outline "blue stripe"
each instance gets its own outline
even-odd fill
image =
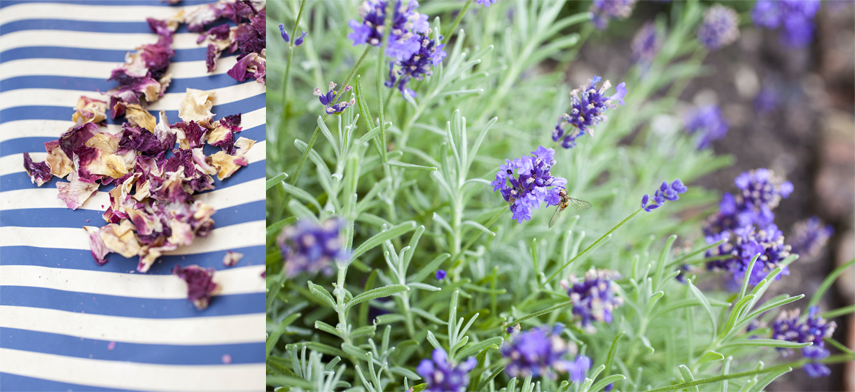
[[[107,77],[101,78],[90,78],[49,75],[37,75],[35,76],[21,76],[0,80],[0,91],[6,92],[21,89],[34,89],[34,88],[68,90],[99,91],[105,92],[117,86],[115,81],[106,81]],[[252,78],[241,83],[224,73],[191,78],[172,79],[166,92],[184,92],[188,88],[193,88],[201,90],[210,90],[228,87],[244,83],[257,83]]]
[[[5,391],[25,391],[38,392],[75,391],[98,392],[114,392],[119,390],[112,388],[95,387],[48,380],[23,376],[9,373],[0,372],[0,390]],[[128,389],[124,389],[120,391],[133,391]]]
[[[122,361],[138,363],[173,365],[222,365],[222,356],[228,354],[232,358],[232,364],[264,363],[265,342],[253,343],[210,345],[182,345],[148,344],[117,342],[112,350],[106,349],[110,342],[105,340],[83,339],[73,336],[8,328],[0,328],[0,347],[10,349],[82,358],[99,360]]]
[[[84,225],[91,226],[101,226],[105,224],[101,211],[85,210],[77,211],[65,208],[44,208],[40,209],[21,209],[0,211],[0,227],[42,227],[79,228]],[[216,228],[220,228],[264,219],[265,201],[261,200],[218,210],[213,216]]]
[[[124,50],[97,49],[87,48],[45,46],[29,46],[27,47],[13,48],[0,53],[0,63],[24,59],[54,59],[81,60],[120,63],[124,62],[125,54],[132,49]],[[174,63],[177,62],[200,61],[206,58],[207,46],[198,48],[180,49],[176,49],[174,57],[170,61]],[[224,55],[223,57],[236,56],[236,53]],[[109,76],[110,75],[105,75],[105,79]]]
[[[0,265],[22,265],[105,272],[126,273],[135,272],[138,257],[126,258],[118,254],[112,253],[107,256],[108,262],[100,267],[93,259],[89,250],[42,248],[23,246],[0,247]],[[217,251],[188,255],[164,255],[157,261],[146,274],[165,275],[170,275],[172,268],[176,265],[186,266],[195,264],[205,268],[213,268],[217,270],[228,269],[221,263],[227,251]],[[242,248],[235,248],[230,250],[244,254],[244,258],[239,262],[238,267],[256,265],[263,265],[265,261],[265,246],[260,245]]]
[[[215,190],[224,188],[244,183],[260,178],[264,178],[266,161],[260,161],[249,164],[247,167],[240,168],[232,176],[221,181],[215,179]],[[3,192],[15,190],[35,188],[35,186],[25,172],[19,172],[0,177],[0,188]],[[46,183],[41,187],[46,187],[55,188],[57,182],[67,181],[53,177],[50,183]],[[100,187],[105,191],[113,188],[112,186]]]
[[[64,0],[60,1],[54,0],[3,0],[0,4],[0,8],[5,8],[10,6],[27,4],[40,3],[67,4],[87,5],[110,6],[151,6],[168,7],[172,5],[165,1],[155,0],[123,0],[119,1],[115,0]],[[198,5],[211,3],[211,0],[183,0],[178,6]]]
[[[188,299],[158,299],[114,296],[34,287],[16,286],[0,286],[0,305],[49,309],[78,313],[95,314],[109,316],[154,319],[172,319],[205,316],[205,317],[241,315],[266,312],[265,293],[238,294],[213,296],[207,309],[200,311]]]
[[[0,26],[0,35],[21,31],[34,30],[52,30],[86,32],[105,33],[154,34],[149,27],[147,22],[118,22],[66,20],[62,19],[26,19],[9,22]],[[212,28],[220,25],[227,24],[231,26],[236,26],[233,21],[226,19],[220,19],[206,26],[206,28]],[[175,33],[190,33],[186,24],[181,24]]]

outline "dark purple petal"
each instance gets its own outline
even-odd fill
[[[188,287],[188,299],[195,305],[198,310],[203,310],[208,307],[212,294],[218,289],[218,285],[213,282],[214,269],[205,269],[196,265],[192,265],[182,269],[179,264],[172,269],[172,274],[176,275],[187,283]]]
[[[32,182],[39,186],[39,187],[45,183],[50,181],[52,177],[50,167],[44,162],[34,163],[28,153],[24,151],[24,167]]]

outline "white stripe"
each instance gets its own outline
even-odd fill
[[[57,139],[74,124],[71,120],[70,114],[68,121],[60,120],[20,120],[8,122],[0,124],[0,142],[26,137],[50,137]],[[107,124],[106,127],[110,133],[116,134],[122,130],[121,125]],[[71,108],[67,102],[64,106]]]
[[[92,48],[103,50],[113,50],[130,51],[144,44],[156,44],[158,36],[154,33],[138,34],[106,33],[46,30],[24,30],[3,35],[3,39],[0,43],[0,52],[16,48],[39,46],[78,48],[82,51]],[[172,50],[184,49],[207,48],[206,45],[196,43],[199,33],[175,33],[173,37]]]
[[[67,77],[76,77],[106,79],[119,64],[114,61],[75,60],[65,59],[22,59],[0,63],[0,78],[5,79],[15,77],[28,76],[57,75]],[[189,78],[208,76],[215,73],[222,74],[232,68],[237,61],[237,56],[231,56],[218,59],[215,71],[211,73],[207,72],[205,61],[172,62],[168,70],[174,77]]]
[[[74,228],[41,228],[19,227],[0,227],[0,247],[7,246],[28,246],[32,247],[89,250],[89,237],[85,230]],[[191,246],[183,246],[165,255],[185,255],[226,250],[243,247],[265,245],[266,222],[262,220],[234,225],[215,229],[206,238],[196,238]],[[216,222],[216,214],[214,218]]]
[[[82,96],[108,101],[108,97],[93,91],[46,89],[19,89],[0,93],[0,110],[24,106],[49,106],[72,107],[78,100]],[[209,90],[215,93],[214,100],[217,105],[227,104],[251,98],[265,93],[265,87],[258,82],[240,84]],[[166,94],[146,108],[154,115],[161,109],[168,110],[175,108],[179,108],[186,95],[186,91],[177,91]],[[177,117],[174,121],[178,121]]]
[[[5,24],[12,21],[31,19],[54,19],[86,21],[97,20],[116,22],[144,22],[147,17],[162,19],[171,17],[185,7],[188,11],[198,5],[169,7],[163,6],[123,6],[119,4],[115,6],[39,3],[32,4],[21,4],[5,7],[0,14],[0,24]]]
[[[130,274],[21,265],[0,265],[0,286],[25,286],[103,295],[155,299],[185,299],[187,295],[187,286],[184,281],[171,275]],[[265,280],[260,275],[265,268],[264,264],[242,267],[237,267],[216,272],[213,279],[221,288],[217,295],[247,294],[265,292]],[[243,259],[239,265],[254,261]]]
[[[163,319],[133,318],[70,312],[50,309],[10,306],[0,306],[0,327],[59,334],[89,339],[145,344],[200,345],[230,344],[264,342],[266,337],[265,314],[256,314],[206,317]]]
[[[265,364],[203,365],[163,365],[79,358],[9,349],[0,349],[0,371],[23,376],[96,387],[113,388],[119,390],[182,391],[263,391],[265,387]]]
[[[0,142],[26,137],[47,137],[58,138],[74,124],[71,120],[71,114],[68,121],[54,120],[21,120],[8,122],[0,124]],[[242,114],[242,125],[243,129],[248,129],[266,124],[266,108],[263,107],[252,111]],[[118,133],[121,129],[121,125],[107,125],[111,133]],[[237,113],[217,113],[217,117],[221,117]],[[168,119],[173,123],[179,120],[177,117]],[[73,106],[68,106],[69,103],[65,103],[67,107],[72,108]],[[172,110],[178,110],[175,106]],[[154,116],[158,113],[152,113]]]
[[[235,206],[265,199],[265,178],[259,178],[239,185],[220,189],[194,196],[195,200],[199,200],[218,210],[226,209]],[[64,202],[58,199],[56,187],[45,187],[41,188],[26,189],[3,192],[0,201],[0,211],[20,209],[55,208],[60,209],[68,208]],[[98,192],[78,209],[82,210],[105,211],[109,201],[108,192]],[[86,222],[86,225],[97,226],[104,225],[103,221],[99,220],[95,222]],[[216,220],[216,213],[212,218]]]
[[[11,154],[0,158],[0,175],[4,175],[22,172],[24,172],[23,163],[23,153],[18,154]],[[247,160],[252,163],[261,161],[265,159],[266,151],[266,142],[264,140],[255,144],[246,155]],[[42,162],[46,159],[47,153],[45,152],[31,152],[30,155],[34,162]],[[238,137],[240,137],[240,133],[238,133]]]

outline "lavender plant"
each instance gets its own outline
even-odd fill
[[[697,178],[731,164],[733,158],[697,148],[725,135],[727,122],[703,123],[690,135],[673,109],[688,81],[710,72],[702,63],[708,50],[721,48],[739,38],[735,11],[693,1],[675,3],[638,41],[638,56],[625,74],[588,74],[586,80],[567,80],[563,68],[549,69],[542,64],[568,64],[596,34],[609,34],[608,21],[632,19],[632,11],[645,3],[598,0],[591,4],[556,1],[443,1],[418,3],[414,0],[323,1],[287,0],[269,8],[271,36],[296,37],[299,30],[308,32],[300,46],[291,39],[271,41],[268,47],[270,82],[268,117],[267,385],[276,391],[551,391],[670,390],[724,388],[760,390],[782,374],[801,367],[813,375],[827,374],[826,364],[852,360],[853,352],[834,340],[833,325],[824,321],[854,310],[809,310],[810,319],[787,319],[799,336],[766,327],[785,304],[812,309],[840,272],[833,273],[805,305],[802,292],[764,299],[767,288],[785,281],[784,270],[798,258],[774,225],[773,208],[796,189],[761,169],[736,178],[737,193],[720,199],[718,193],[692,184]],[[801,246],[813,252],[825,233],[804,234]],[[311,91],[332,81],[330,91],[315,100]],[[781,357],[786,350],[802,350],[800,360]],[[594,207],[575,211],[575,201],[584,200]],[[612,93],[599,77],[618,82]],[[724,269],[727,273],[708,273],[697,266]],[[554,228],[546,224],[560,210]],[[687,245],[675,250],[677,237]]]

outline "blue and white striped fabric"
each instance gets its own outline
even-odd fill
[[[24,170],[22,153],[29,151],[36,162],[45,160],[43,143],[57,138],[71,126],[72,108],[80,95],[104,99],[97,91],[107,91],[116,84],[105,80],[129,50],[157,40],[146,24],[145,17],[164,18],[203,2],[184,0],[178,8],[157,0],[47,2],[1,0],[0,5],[0,390],[148,390],[215,391],[264,389],[265,333],[264,239],[265,219],[265,87],[252,80],[240,84],[225,74],[236,61],[235,55],[221,59],[214,74],[206,74],[204,46],[196,44],[197,35],[180,27],[173,42],[172,82],[165,96],[148,108],[154,114],[164,108],[170,121],[178,121],[177,110],[187,88],[215,91],[215,118],[242,112],[242,136],[259,141],[248,154],[249,165],[198,198],[218,209],[212,234],[161,258],[147,274],[134,273],[137,262],[112,253],[107,264],[99,267],[90,255],[88,237],[82,225],[102,226],[110,187],[104,187],[81,208],[72,212],[57,197],[56,179],[37,189]],[[223,289],[207,310],[197,311],[186,298],[186,283],[169,273],[175,264],[216,268],[215,280]],[[246,255],[235,268],[226,268],[221,261],[227,249]],[[108,120],[109,127],[120,127],[120,123]]]

